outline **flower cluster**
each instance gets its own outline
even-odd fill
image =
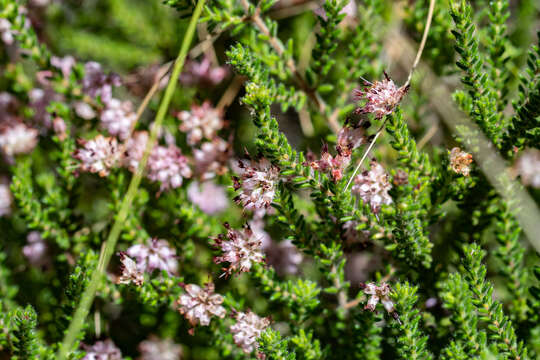
[[[376,306],[380,301],[383,306],[385,310],[397,320],[399,321],[399,316],[395,310],[395,306],[389,295],[391,291],[390,286],[386,282],[382,282],[379,286],[374,283],[368,283],[363,285],[363,290],[366,295],[370,295],[369,299],[366,305],[365,304],[365,309],[371,311],[375,311]]]
[[[180,360],[182,353],[182,347],[174,342],[170,339],[160,339],[155,336],[150,336],[148,339],[141,342],[138,347],[140,354],[139,360]]]
[[[142,271],[138,268],[137,263],[124,252],[119,252],[120,260],[122,264],[122,269],[121,267],[122,274],[117,280],[117,284],[129,284],[133,282],[136,286],[141,286],[144,281],[144,276]]]
[[[146,244],[137,244],[130,247],[126,252],[128,256],[136,259],[137,269],[142,272],[152,273],[154,270],[158,269],[166,272],[171,275],[177,273],[178,263],[175,249],[171,247],[166,240],[152,238],[147,240]]]
[[[195,171],[198,177],[204,180],[212,178],[216,176],[225,174],[228,170],[227,164],[232,155],[232,149],[229,143],[221,138],[216,137],[211,141],[202,143],[199,148],[193,148],[193,158],[195,165]]]
[[[471,168],[470,166],[472,162],[472,155],[463,151],[458,147],[454,147],[450,153],[450,164],[453,171],[458,174],[461,174],[465,176],[469,176]]]
[[[230,330],[233,335],[234,342],[242,349],[244,353],[249,354],[256,350],[258,346],[257,339],[260,335],[270,324],[270,319],[266,317],[260,317],[251,311],[245,312],[237,312],[235,315],[236,323],[231,326]]]
[[[370,113],[374,114],[375,118],[380,119],[387,115],[391,114],[402,99],[408,90],[408,86],[398,88],[385,72],[384,73],[385,79],[371,83],[366,82],[366,87],[361,90],[359,89],[355,90],[355,95],[358,100],[366,100],[366,103],[355,111],[358,113]]]
[[[155,146],[152,150],[148,159],[147,170],[147,178],[152,181],[160,183],[160,191],[177,188],[181,186],[184,178],[190,178],[192,175],[192,171],[188,164],[188,159],[182,155],[181,149],[174,145],[166,146]]]
[[[224,318],[226,314],[225,308],[221,305],[223,302],[223,298],[221,295],[214,293],[215,288],[213,283],[207,283],[204,288],[199,287],[198,285],[192,284],[183,285],[185,293],[180,296],[177,302],[179,306],[179,312],[186,317],[192,326],[199,324],[203,326],[208,326],[212,316],[216,316],[220,318]]]
[[[236,271],[243,272],[248,272],[254,263],[259,263],[264,261],[264,256],[261,250],[261,240],[256,238],[253,232],[247,224],[242,230],[238,230],[232,229],[228,223],[223,224],[228,231],[225,237],[222,233],[214,240],[215,246],[223,252],[223,256],[218,256],[213,259],[217,263],[222,263],[226,262],[230,263],[229,268],[223,268],[225,274],[229,275]]]
[[[122,355],[120,349],[114,344],[112,340],[106,339],[107,340],[97,342],[91,346],[83,344],[82,346],[86,353],[82,360],[122,360]]]
[[[235,190],[240,190],[240,194],[234,200],[243,206],[245,210],[250,210],[254,211],[267,209],[271,204],[275,195],[276,187],[276,183],[279,178],[279,169],[273,165],[266,159],[262,158],[257,162],[250,160],[240,160],[238,163],[238,171],[241,178],[235,177],[233,178]]]
[[[364,203],[369,204],[373,212],[378,212],[382,205],[387,205],[392,203],[392,199],[388,193],[392,186],[391,185],[388,180],[388,176],[384,168],[374,160],[370,164],[371,167],[369,171],[365,171],[354,179],[354,184],[352,188],[352,193],[360,197]]]
[[[199,62],[192,60],[187,61],[183,72],[180,76],[180,80],[183,84],[188,85],[214,86],[220,83],[228,75],[228,71],[226,67],[212,67],[211,60],[206,56]]]
[[[190,111],[181,111],[177,116],[182,122],[179,127],[181,131],[186,132],[188,144],[193,145],[199,143],[203,138],[211,140],[215,137],[217,132],[222,129],[224,124],[222,111],[218,109],[213,108],[209,101],[206,101],[200,106],[193,104]]]
[[[11,22],[6,19],[2,18],[0,18],[0,37],[4,44],[9,45],[13,44],[14,40],[14,31],[12,30],[12,26]]]
[[[83,91],[88,95],[95,98],[99,96],[102,102],[106,105],[112,98],[112,91],[113,87],[121,86],[121,81],[119,76],[115,74],[104,74],[104,73],[100,64],[96,62],[87,62],[84,67],[85,73],[82,83]]]
[[[112,168],[117,166],[121,158],[121,152],[116,138],[112,137],[105,137],[99,133],[94,139],[90,140],[79,139],[78,142],[83,147],[76,150],[74,156],[77,159],[81,162],[80,169],[83,171],[94,173],[98,173],[101,177],[107,176]]]
[[[116,136],[121,140],[126,140],[129,136],[132,128],[136,119],[136,115],[133,111],[133,104],[129,101],[122,101],[112,97],[107,103],[100,116],[102,126],[107,130],[109,134]]]
[[[16,123],[3,126],[0,130],[0,148],[5,155],[9,157],[21,154],[25,154],[31,152],[37,144],[38,140],[38,131],[25,125],[25,124],[21,122]]]

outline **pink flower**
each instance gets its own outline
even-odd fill
[[[91,140],[78,139],[78,143],[83,146],[83,147],[75,151],[74,157],[81,161],[80,168],[84,171],[100,174],[99,176],[104,177],[108,175],[110,170],[116,166],[120,160],[121,156],[116,138],[109,137],[105,137],[100,134]]]
[[[9,45],[13,44],[15,32],[12,30],[12,26],[10,22],[6,19],[2,18],[0,18],[0,38],[5,43],[3,44]]]
[[[143,341],[139,344],[138,349],[141,355],[137,360],[180,360],[182,353],[182,347],[174,342],[170,339],[160,339],[155,336],[151,335],[148,339]]]
[[[364,290],[364,294],[371,295],[365,307],[366,310],[375,311],[376,304],[378,304],[380,300],[384,307],[389,313],[394,311],[394,306],[391,300],[388,296],[390,292],[390,287],[387,283],[383,282],[379,287],[374,283],[369,283],[365,285]]]
[[[132,108],[132,103],[129,101],[123,101],[113,98],[107,102],[105,107],[100,116],[102,126],[107,130],[109,134],[117,136],[120,140],[124,140],[129,137],[133,125],[136,119],[136,115]]]
[[[336,147],[337,151],[342,153],[346,156],[350,156],[352,151],[353,150],[366,143],[367,139],[365,133],[366,128],[370,126],[368,121],[360,126],[354,126],[346,125],[338,131],[337,140],[337,145]]]
[[[3,216],[10,215],[12,210],[12,195],[11,193],[9,184],[2,182],[1,181],[0,186],[0,217]]]
[[[120,349],[109,339],[105,339],[107,340],[97,342],[91,346],[82,344],[83,349],[86,351],[86,355],[81,360],[122,360],[122,355]]]
[[[205,56],[200,63],[192,60],[189,60],[186,64],[184,72],[180,76],[180,81],[186,85],[191,85],[214,86],[220,83],[228,75],[228,71],[226,67],[212,67],[210,59]]]
[[[3,126],[0,130],[0,148],[5,155],[10,157],[31,152],[37,144],[38,140],[38,131],[25,125],[23,122],[18,122],[13,124]]]
[[[377,119],[381,119],[383,116],[391,114],[399,103],[408,90],[408,86],[406,87],[397,88],[394,83],[385,72],[385,79],[381,81],[376,81],[372,84],[368,83],[366,88],[362,90],[355,90],[355,96],[359,99],[365,99],[366,101],[364,106],[356,110],[357,113],[373,113]]]
[[[473,162],[472,155],[463,151],[458,147],[454,147],[450,153],[450,163],[452,170],[456,173],[461,174],[468,177],[471,169],[470,164]]]
[[[191,111],[182,111],[177,116],[183,123],[179,126],[180,130],[187,133],[187,140],[188,144],[193,145],[199,143],[204,138],[211,140],[215,137],[217,132],[222,129],[224,124],[222,111],[212,107],[209,101],[205,101],[201,106],[194,104],[191,107]]]
[[[92,107],[88,104],[82,101],[78,101],[73,104],[73,105],[76,115],[80,117],[85,120],[89,120],[94,118],[96,117],[96,113]]]
[[[188,187],[187,193],[189,200],[199,207],[204,213],[211,215],[221,212],[228,208],[229,204],[229,200],[227,197],[224,187],[216,184],[211,181],[207,181],[200,184],[194,180]]]
[[[321,153],[321,160],[312,161],[310,164],[311,168],[325,173],[329,173],[336,182],[342,179],[344,171],[349,164],[351,159],[351,152],[342,152],[340,147],[337,148],[338,154],[334,157],[329,153],[327,144],[324,144]]]
[[[147,169],[147,178],[152,181],[160,183],[160,191],[164,191],[173,188],[177,188],[181,186],[184,178],[189,178],[192,176],[192,172],[188,164],[187,158],[181,154],[181,150],[174,145],[169,145],[168,147],[160,146],[153,147],[148,160]]]
[[[215,246],[223,252],[223,256],[217,256],[213,259],[217,264],[227,262],[230,264],[228,268],[223,268],[227,276],[236,271],[240,272],[249,272],[254,263],[260,263],[264,261],[264,256],[261,250],[261,241],[254,236],[254,234],[247,225],[241,230],[232,229],[228,223],[223,224],[227,230],[226,236],[220,234],[215,240]]]
[[[31,231],[27,236],[27,244],[23,248],[23,253],[24,255],[32,265],[37,267],[45,264],[48,260],[46,256],[47,250],[47,244],[42,238],[39,232],[35,231]]]
[[[103,72],[100,64],[96,62],[89,62],[85,64],[85,75],[82,81],[83,91],[90,96],[94,98],[100,96],[101,100],[104,104],[108,103],[112,98],[112,89],[114,85],[116,87],[121,85],[121,81],[119,75],[113,74],[105,75]]]
[[[270,324],[270,319],[266,317],[261,318],[252,311],[248,311],[247,313],[239,312],[235,314],[236,323],[230,327],[230,330],[233,335],[234,342],[242,349],[244,353],[249,354],[256,350],[258,347],[257,339],[261,334]]]
[[[352,188],[352,193],[360,197],[363,202],[370,205],[373,212],[378,212],[383,204],[387,205],[392,203],[392,199],[388,193],[391,188],[391,185],[388,180],[388,176],[382,166],[375,161],[371,161],[371,170],[365,171],[354,179],[355,184]]]
[[[50,60],[51,64],[51,65],[60,70],[64,78],[68,78],[71,73],[72,68],[75,66],[76,62],[74,57],[73,56],[69,56],[63,57],[52,56]]]
[[[177,273],[178,263],[175,249],[171,247],[166,240],[160,240],[153,238],[155,239],[149,239],[146,244],[137,244],[132,246],[126,251],[127,255],[136,259],[138,269],[143,272],[152,273],[155,269],[164,270],[170,275]]]
[[[211,142],[206,142],[202,143],[199,149],[193,149],[193,155],[195,166],[195,171],[202,180],[210,179],[216,176],[225,174],[228,170],[227,163],[232,154],[232,149],[229,143],[219,137],[215,137]]]
[[[203,326],[208,326],[212,316],[216,316],[220,318],[224,318],[226,314],[225,308],[221,305],[223,302],[223,296],[214,293],[215,288],[213,283],[207,283],[204,289],[194,284],[189,284],[183,286],[186,293],[180,296],[177,302],[179,306],[179,312],[189,321],[192,326],[199,324]]]
[[[256,162],[252,161],[240,160],[238,165],[241,178],[233,177],[235,191],[240,189],[240,194],[234,200],[242,205],[246,210],[257,210],[266,209],[270,206],[275,195],[275,190],[276,184],[279,179],[279,169],[267,160],[263,158]]]
[[[124,165],[132,172],[136,171],[144,153],[149,137],[148,131],[138,131],[133,133],[131,137],[127,140],[126,145],[126,150],[124,158]]]
[[[117,280],[117,284],[129,284],[132,282],[137,286],[141,286],[144,281],[144,277],[142,271],[137,267],[137,263],[123,252],[120,252],[119,254],[121,258],[122,268],[122,272],[121,276]]]

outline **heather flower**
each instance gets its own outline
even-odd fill
[[[148,160],[147,169],[148,171],[147,176],[151,181],[160,182],[160,192],[172,188],[177,188],[181,186],[184,178],[189,178],[192,176],[192,172],[188,164],[187,158],[181,154],[181,150],[174,145],[169,145],[168,147],[160,146],[153,147]]]
[[[122,85],[118,75],[114,74],[105,75],[103,72],[100,64],[96,62],[89,62],[85,64],[85,75],[82,81],[83,91],[90,96],[94,98],[100,96],[102,102],[106,104],[112,99],[112,89],[114,85],[116,87]]]
[[[363,144],[365,144],[367,139],[365,133],[366,125],[369,125],[367,122],[365,126],[355,126],[357,127],[349,126],[345,126],[338,131],[337,140],[337,147],[339,152],[343,152],[348,156],[350,155],[353,149],[357,148]]]
[[[126,144],[126,148],[124,156],[124,164],[130,171],[134,172],[136,171],[145,151],[149,136],[148,131],[139,131],[133,133],[131,137],[127,140]]]
[[[7,125],[0,129],[0,148],[5,155],[10,157],[31,152],[37,144],[38,140],[38,131],[25,125],[23,122],[18,122],[13,124]]]
[[[395,311],[394,303],[392,301],[389,296],[391,290],[389,285],[384,281],[379,287],[374,283],[369,283],[364,285],[364,293],[371,296],[364,308],[371,311],[375,311],[375,308],[378,303],[381,302],[386,311],[390,314],[394,316],[394,318],[398,319],[397,314]]]
[[[124,140],[129,137],[133,125],[136,119],[136,115],[133,111],[133,107],[131,101],[122,101],[112,98],[106,105],[100,116],[102,126],[112,135],[116,135],[120,140]]]
[[[388,192],[391,188],[391,185],[388,180],[388,177],[382,165],[373,160],[371,163],[371,168],[369,171],[365,171],[354,179],[355,184],[352,188],[353,193],[361,198],[363,202],[370,205],[373,212],[378,212],[383,204],[387,205],[393,202]]]
[[[4,43],[4,44],[9,45],[13,44],[14,40],[14,32],[12,29],[11,23],[6,19],[2,18],[0,18],[0,37]]]
[[[273,165],[266,159],[263,158],[257,162],[251,161],[240,160],[238,164],[240,174],[240,178],[234,177],[234,190],[240,190],[240,194],[234,200],[243,206],[247,210],[260,210],[268,208],[271,204],[275,194],[275,187],[279,177],[279,169]]]
[[[94,118],[96,117],[96,113],[93,109],[88,103],[82,101],[78,101],[73,104],[75,112],[78,116],[85,120],[89,120]]]
[[[187,140],[188,144],[193,145],[199,143],[204,138],[211,140],[213,139],[218,131],[222,129],[224,124],[222,111],[212,107],[209,101],[205,101],[201,106],[194,104],[191,107],[191,111],[183,111],[178,114],[178,117],[183,123],[179,126],[180,130],[187,133]]]
[[[514,166],[514,171],[521,177],[521,181],[526,185],[535,188],[540,188],[540,151],[536,149],[528,149],[523,152],[516,162]]]
[[[1,216],[10,215],[11,213],[12,199],[12,195],[11,193],[9,184],[4,183],[0,183],[0,218]]]
[[[244,353],[249,354],[258,348],[257,339],[261,334],[270,324],[270,319],[266,317],[260,317],[250,310],[247,313],[239,312],[235,314],[236,323],[230,327],[230,330],[233,335],[234,342],[242,349]]]
[[[137,267],[137,263],[124,252],[119,253],[121,259],[122,267],[122,272],[121,276],[117,280],[117,284],[130,284],[132,281],[136,286],[141,286],[144,281],[144,276],[141,270]]]
[[[34,118],[37,122],[41,124],[47,128],[50,128],[52,123],[51,118],[51,114],[47,110],[47,108],[52,101],[60,100],[61,97],[50,88],[43,89],[39,88],[35,88],[30,90],[28,94],[30,101],[29,105],[30,105],[34,112]]]
[[[340,181],[343,177],[344,171],[349,164],[351,159],[350,152],[349,150],[347,153],[341,151],[341,147],[337,147],[338,153],[336,156],[333,156],[329,153],[327,144],[324,145],[321,151],[321,160],[312,161],[309,166],[314,169],[325,173],[329,173],[335,181]]]
[[[216,256],[213,260],[217,263],[222,263],[226,262],[230,263],[229,268],[223,268],[225,274],[229,275],[236,271],[240,272],[249,272],[254,263],[260,263],[264,261],[264,256],[261,250],[261,241],[255,237],[250,227],[246,225],[242,230],[238,230],[232,229],[228,223],[223,224],[227,230],[226,237],[222,234],[214,239],[216,248],[219,248],[223,254],[222,256]]]
[[[177,360],[181,359],[182,351],[182,347],[174,342],[170,339],[160,339],[152,335],[148,339],[143,341],[139,344],[138,349],[141,355],[137,360]]]
[[[47,244],[42,238],[40,233],[36,231],[31,231],[27,236],[27,245],[24,246],[22,250],[24,255],[28,260],[30,264],[37,267],[45,264],[48,260],[46,256],[47,250]]]
[[[62,57],[52,56],[50,61],[52,66],[60,70],[64,78],[68,78],[71,73],[72,68],[75,66],[76,62],[74,57],[72,56],[68,56]]]
[[[471,169],[470,165],[472,162],[472,155],[463,151],[458,147],[454,147],[450,153],[450,164],[453,171],[457,173],[468,177]]]
[[[190,201],[199,207],[204,213],[211,215],[224,211],[230,205],[224,187],[216,184],[211,181],[207,181],[200,184],[194,180],[189,186],[187,190],[187,194]]]
[[[193,85],[214,86],[220,83],[228,75],[228,71],[226,67],[212,67],[210,59],[206,56],[199,62],[191,60],[187,61],[184,72],[180,76],[180,81],[186,85]]]
[[[120,349],[109,339],[105,339],[107,340],[97,342],[91,346],[83,344],[82,348],[86,351],[86,355],[81,360],[122,360],[122,355]]]
[[[110,169],[115,167],[118,163],[121,157],[118,144],[116,138],[109,137],[105,137],[100,134],[91,140],[78,139],[78,143],[83,147],[76,150],[74,156],[77,159],[81,161],[80,168],[84,171],[94,173],[98,173],[102,178],[109,174]]]
[[[66,139],[67,135],[66,130],[67,132],[67,127],[65,121],[61,118],[56,116],[53,120],[53,127],[54,131],[60,140],[62,141]]]
[[[199,324],[203,326],[208,326],[212,316],[216,316],[220,318],[224,318],[226,314],[225,308],[221,305],[224,300],[222,296],[214,293],[215,288],[213,283],[208,283],[202,288],[194,284],[183,285],[184,289],[186,292],[180,296],[177,302],[179,306],[179,312],[189,321],[192,326]]]
[[[195,165],[195,171],[199,177],[203,180],[209,179],[215,177],[216,175],[222,175],[226,173],[228,169],[227,167],[227,163],[232,154],[232,149],[229,143],[219,137],[215,137],[211,142],[206,142],[202,143],[199,149],[193,149],[193,157]]]
[[[137,244],[130,247],[126,252],[129,256],[136,259],[137,267],[139,271],[151,273],[156,269],[167,271],[166,272],[170,275],[177,273],[178,263],[176,254],[176,250],[170,246],[166,240],[157,239],[149,239],[146,244]]]
[[[359,99],[365,99],[366,101],[364,106],[356,110],[357,113],[373,113],[376,118],[379,119],[386,115],[390,115],[394,110],[408,90],[408,86],[397,88],[393,81],[389,77],[385,72],[384,74],[386,78],[381,81],[376,81],[373,83],[367,83],[365,89],[361,90],[355,90],[355,96]]]

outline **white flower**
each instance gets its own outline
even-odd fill
[[[233,271],[248,272],[254,263],[259,263],[264,261],[264,256],[261,250],[261,241],[255,237],[249,226],[245,226],[241,231],[232,229],[228,223],[223,224],[228,231],[225,237],[222,233],[214,240],[217,248],[221,249],[224,255],[215,257],[214,260],[217,263],[221,263],[226,262],[230,263],[229,267],[224,269],[229,276]]]
[[[127,255],[136,259],[137,267],[140,271],[151,273],[156,269],[168,271],[166,272],[171,275],[177,273],[178,263],[175,249],[171,247],[166,240],[149,239],[146,244],[137,244],[132,246],[126,251]]]
[[[355,94],[357,98],[367,100],[364,106],[356,110],[357,113],[373,113],[377,119],[381,119],[383,116],[391,114],[399,103],[408,90],[408,87],[402,87],[398,88],[385,72],[385,79],[381,81],[376,81],[372,84],[368,83],[369,86],[362,90],[355,90]]]
[[[15,155],[28,153],[32,151],[37,144],[38,140],[38,130],[31,128],[20,122],[11,125],[8,125],[0,130],[0,147],[5,154],[10,157]]]
[[[257,339],[260,335],[270,324],[270,319],[265,317],[261,318],[251,311],[246,313],[240,312],[236,314],[236,323],[230,327],[230,330],[233,335],[234,342],[242,349],[244,353],[249,354],[256,350],[258,346]]]
[[[9,45],[13,44],[14,40],[14,32],[12,31],[11,24],[7,19],[1,18],[0,19],[0,37],[5,44]]]
[[[12,204],[12,195],[11,193],[9,184],[4,183],[0,183],[0,216],[3,216],[10,215],[12,210],[11,208]]]
[[[463,151],[458,147],[454,147],[450,153],[450,164],[453,171],[457,173],[468,177],[471,169],[470,165],[472,162],[472,155]]]
[[[392,301],[389,296],[391,290],[389,285],[385,282],[383,282],[378,286],[374,283],[369,283],[364,285],[364,293],[370,296],[368,301],[365,307],[366,310],[375,311],[376,306],[380,301],[386,311],[391,315],[400,323],[399,317],[395,309],[394,303]]]
[[[216,316],[222,319],[226,314],[226,309],[221,305],[223,302],[223,296],[214,293],[214,283],[207,283],[204,289],[194,284],[184,285],[185,293],[180,296],[178,302],[179,308],[179,312],[185,316],[192,326],[199,324],[203,326],[208,326],[212,316]]]
[[[78,101],[73,104],[76,114],[80,117],[85,120],[89,120],[92,119],[96,117],[96,113],[93,109],[88,103],[82,101]]]
[[[83,349],[86,351],[86,355],[81,360],[122,360],[122,355],[120,349],[109,339],[105,340],[96,342],[93,346],[83,345]]]
[[[391,188],[391,185],[388,180],[388,176],[382,166],[375,161],[371,161],[371,169],[362,173],[355,178],[355,184],[352,188],[353,194],[360,196],[363,202],[370,205],[373,212],[378,212],[383,204],[389,205],[388,204],[392,203],[392,199],[388,193]]]
[[[132,281],[136,286],[141,286],[144,281],[144,277],[142,271],[137,267],[137,263],[123,252],[120,252],[119,254],[121,258],[122,268],[122,272],[121,276],[117,280],[117,284],[130,284]]]
[[[106,137],[100,134],[91,140],[78,139],[78,141],[83,147],[75,151],[74,157],[81,161],[80,168],[84,171],[93,173],[97,173],[102,177],[107,176],[110,169],[116,166],[120,159],[121,155],[116,138],[108,137]]]
[[[210,102],[206,101],[200,106],[194,104],[191,107],[191,111],[183,111],[178,114],[178,118],[183,122],[180,126],[180,130],[187,133],[187,138],[188,144],[193,145],[199,143],[204,138],[211,140],[213,139],[218,131],[223,128],[224,125],[222,111],[214,108],[211,106]]]
[[[526,149],[521,155],[516,162],[514,166],[514,170],[521,178],[523,184],[532,186],[534,188],[540,188],[540,151],[536,149]]]
[[[276,183],[279,177],[279,169],[271,164],[269,161],[263,158],[258,162],[241,160],[239,162],[240,178],[234,178],[234,190],[240,190],[240,194],[234,199],[247,210],[259,210],[269,208],[275,195],[275,190]]]
[[[126,151],[124,159],[124,164],[130,171],[135,172],[144,153],[149,137],[148,131],[138,131],[133,133],[131,137],[127,140],[126,145]]]
[[[182,347],[174,342],[170,339],[160,339],[152,335],[148,339],[143,341],[139,344],[138,349],[141,355],[137,360],[180,360],[182,353]]]
[[[174,145],[169,145],[168,147],[160,146],[153,147],[148,160],[147,169],[147,176],[151,181],[160,182],[160,192],[171,188],[177,188],[181,186],[184,178],[189,178],[192,176],[192,172],[188,164],[187,158],[181,154],[181,150]]]
[[[102,126],[112,135],[116,135],[121,140],[125,140],[130,135],[131,129],[136,119],[136,115],[133,111],[133,107],[131,101],[123,101],[113,98],[106,104],[105,108],[102,112],[100,118]]]

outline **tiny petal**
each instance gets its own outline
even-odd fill
[[[236,345],[237,345],[242,349],[244,353],[249,354],[256,350],[258,346],[257,339],[261,334],[270,324],[270,319],[266,317],[261,318],[251,311],[246,313],[240,312],[235,314],[236,323],[230,327],[230,330],[233,335],[233,339]]]
[[[120,253],[122,268],[122,275],[118,278],[117,283],[120,284],[130,284],[132,281],[136,286],[141,286],[144,281],[144,277],[142,273],[138,268],[136,262],[128,256],[123,252]]]

